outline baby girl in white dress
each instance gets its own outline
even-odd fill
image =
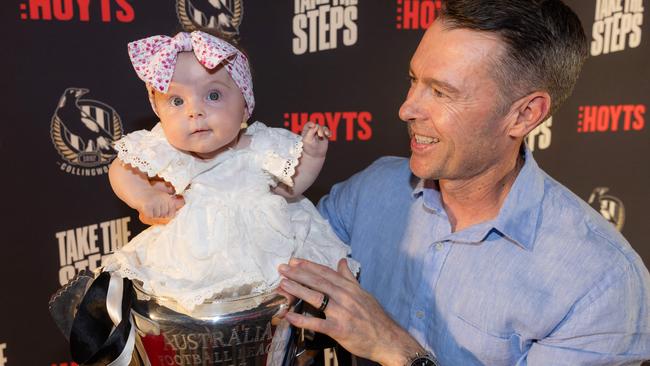
[[[233,295],[233,291],[246,285],[255,293],[275,287],[279,280],[277,266],[295,256],[335,268],[339,260],[349,255],[349,248],[340,241],[312,204],[301,195],[315,180],[325,159],[328,131],[318,125],[308,124],[300,137],[284,129],[270,128],[257,121],[248,127],[247,122],[254,108],[251,75],[246,55],[224,40],[199,31],[190,33],[180,33],[173,37],[155,36],[129,43],[129,54],[137,74],[147,85],[151,104],[160,121],[151,131],[143,130],[130,133],[114,145],[119,154],[109,171],[110,182],[117,196],[146,218],[172,218],[167,224],[150,226],[113,255],[105,265],[105,270],[141,282],[144,290],[153,294],[174,299],[183,307],[190,310],[207,299]],[[165,184],[173,194],[155,188]]]

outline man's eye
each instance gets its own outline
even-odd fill
[[[445,97],[445,94],[437,89],[434,88],[433,91],[435,96],[438,97]]]
[[[178,97],[173,97],[171,100],[172,105],[175,106],[179,106],[183,104],[184,102],[182,98]]]
[[[410,84],[414,84],[416,80],[414,76],[409,75],[407,78],[407,80],[408,80]]]
[[[219,93],[215,91],[216,92],[210,92],[208,96],[208,99],[212,101],[215,101],[219,99],[220,97]]]

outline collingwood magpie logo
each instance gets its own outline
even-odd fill
[[[81,88],[67,88],[61,97],[58,105],[51,120],[51,138],[55,148],[64,161],[60,165],[61,170],[74,175],[91,176],[101,175],[108,172],[108,165],[117,154],[112,146],[113,142],[121,138],[123,130],[120,117],[113,108],[99,101],[90,99],[80,99],[90,90]]]
[[[607,193],[610,189],[607,187],[598,187],[593,190],[589,198],[588,203],[608,221],[614,225],[618,231],[621,231],[624,225],[625,219],[625,209],[621,200]]]
[[[185,31],[189,32],[201,28],[211,28],[219,30],[227,35],[236,36],[239,34],[239,27],[242,21],[243,15],[243,0],[177,0],[177,15]]]

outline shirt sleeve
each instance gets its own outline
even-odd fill
[[[181,193],[186,189],[190,182],[192,177],[192,169],[194,158],[188,153],[180,151],[169,144],[165,137],[161,126],[158,124],[151,130],[139,130],[128,134],[116,142],[115,141],[114,147],[118,154],[118,159],[125,163],[130,165],[146,174],[150,177],[159,177],[170,183],[174,187],[177,194]]]
[[[378,182],[378,179],[382,179],[384,163],[391,160],[388,158],[384,157],[377,160],[362,171],[358,172],[345,181],[335,184],[327,195],[323,196],[319,202],[317,207],[322,216],[329,221],[330,225],[341,241],[349,245],[351,244],[352,236],[352,232],[356,220],[359,203],[368,197],[361,197],[364,192],[368,191],[369,185]],[[373,213],[367,213],[368,216]]]
[[[525,357],[517,365],[539,366],[544,365],[587,365],[591,366],[606,365],[639,365],[642,360],[650,359],[650,289],[648,285],[648,274],[632,267],[623,268],[614,275],[608,275],[575,304],[565,318],[547,337],[533,343]]]
[[[358,178],[353,177],[345,181],[334,185],[328,194],[322,197],[317,206],[320,213],[329,223],[340,240],[349,245],[351,240],[351,225],[352,219],[355,215],[356,190],[358,186]]]
[[[296,168],[299,163],[303,147],[302,138],[288,130],[280,128],[274,128],[268,127],[260,122],[256,122],[248,127],[246,134],[251,135],[252,137],[250,148],[260,157],[262,169],[271,175],[274,179],[276,183],[281,182],[293,188],[293,178]]]

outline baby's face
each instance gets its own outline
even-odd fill
[[[191,52],[183,52],[178,55],[175,69],[167,93],[155,93],[154,100],[164,133],[170,144],[179,149],[193,153],[202,158],[211,158],[236,143],[241,124],[247,116],[243,95],[224,67],[220,66],[213,70],[209,70],[202,66]]]

